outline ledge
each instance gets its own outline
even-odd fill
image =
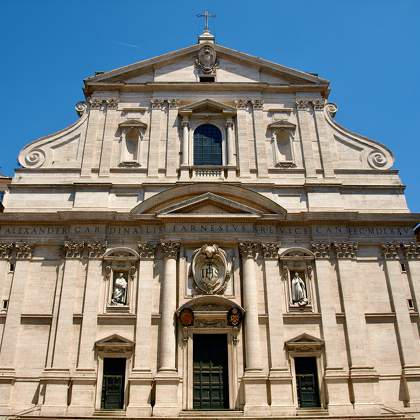
[[[385,312],[381,313],[377,312],[379,313],[365,313],[365,318],[367,323],[391,323],[395,322],[396,318],[396,316],[395,312]]]
[[[316,312],[307,312],[301,311],[303,312],[298,312],[283,314],[283,319],[284,323],[292,324],[297,323],[319,323],[321,320],[321,314]]]
[[[51,324],[52,320],[52,314],[21,314],[21,324],[32,324],[43,325],[47,325]]]

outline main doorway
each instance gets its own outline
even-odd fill
[[[308,407],[320,407],[320,403],[316,359],[315,357],[295,357],[295,366],[297,391],[299,407],[303,408]]]
[[[200,410],[217,410],[229,408],[228,354],[227,343],[227,334],[194,334],[193,341],[193,408]]]
[[[125,380],[126,358],[104,358],[103,371],[102,393],[101,398],[101,408],[107,410],[124,409],[124,394]]]

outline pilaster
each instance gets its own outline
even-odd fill
[[[249,139],[250,134],[248,130],[248,123],[247,119],[248,109],[248,100],[241,99],[236,101],[237,115],[237,129],[238,151],[239,175],[242,178],[250,178],[250,168]]]
[[[169,108],[168,111],[168,132],[167,137],[166,160],[166,176],[174,178],[177,176],[177,170],[179,166],[180,158],[180,149],[178,127],[178,105],[179,101],[176,99],[172,99],[168,101]]]
[[[296,98],[298,121],[299,119],[299,126],[303,155],[303,160],[307,178],[316,178],[316,162],[313,150],[312,142],[316,140],[313,128],[313,119],[311,115],[311,100],[307,98],[302,98],[298,97]]]
[[[271,415],[291,415],[295,414],[295,406],[293,400],[293,389],[292,376],[289,369],[284,346],[285,338],[283,333],[284,331],[283,314],[286,312],[284,291],[280,279],[279,256],[279,248],[280,244],[275,242],[263,242],[261,246],[264,259],[265,276],[267,292],[267,306],[269,321],[269,338],[270,348],[269,352],[271,357],[270,364],[269,381],[271,392],[271,402],[270,409]]]
[[[151,118],[150,131],[149,144],[148,167],[148,177],[158,177],[160,143],[162,135],[162,118],[165,102],[163,99],[155,98],[151,100]]]
[[[118,125],[118,121],[121,113],[117,111],[118,101],[116,100],[108,104],[105,116],[104,132],[103,136],[102,147],[100,155],[99,172],[99,177],[104,177],[109,176],[110,170],[113,145],[115,141],[115,130]]]
[[[420,243],[416,242],[410,242],[408,243],[402,243],[401,246],[404,259],[408,267],[407,274],[413,296],[415,303],[415,309],[419,312],[420,302]],[[408,392],[410,408],[413,410],[420,410],[420,369],[418,361],[419,356],[417,349],[412,353],[411,345],[409,343],[407,351],[412,355],[409,361],[415,363],[410,366],[408,361],[405,362],[405,366],[403,368],[403,378]],[[411,343],[415,345],[418,338]],[[402,312],[405,299],[404,299],[401,310]]]
[[[312,249],[315,255],[315,267],[318,287],[317,287],[319,299],[323,336],[325,343],[325,373],[324,380],[327,388],[329,413],[333,415],[344,415],[352,412],[353,408],[350,401],[349,388],[349,383],[348,364],[345,351],[338,351],[344,348],[345,344],[341,342],[340,338],[342,335],[337,324],[336,316],[339,299],[339,295],[336,272],[333,265],[331,249],[330,243],[323,243],[317,242],[312,244]]]
[[[265,134],[266,128],[264,123],[263,104],[263,99],[253,99],[252,102],[253,115],[254,129],[254,136],[256,151],[256,159],[258,178],[268,178],[267,155]]]
[[[73,340],[74,340],[73,329],[74,293],[76,281],[78,276],[83,275],[81,267],[85,249],[85,242],[65,241],[63,248],[63,252],[65,260],[64,264],[63,273],[59,287],[59,304],[55,306],[58,312],[53,314],[53,327],[51,331],[50,338],[51,347],[48,353],[47,365],[42,376],[42,382],[45,386],[44,399],[44,403],[41,409],[42,415],[65,415],[67,411],[68,390],[70,381],[70,373],[72,361],[72,351],[74,351]]]
[[[331,145],[332,140],[328,130],[325,118],[324,111],[324,98],[314,98],[312,102],[313,104],[314,115],[319,144],[320,148],[321,160],[324,176],[326,178],[335,178],[332,155],[331,151],[332,143]]]
[[[354,408],[355,412],[365,415],[373,415],[379,413],[378,399],[375,390],[375,386],[379,378],[373,366],[369,365],[368,351],[366,353],[366,344],[368,340],[363,304],[357,292],[358,290],[362,290],[364,286],[358,274],[357,257],[358,244],[354,242],[333,242],[333,249],[335,253],[340,285],[342,293],[349,350],[351,360],[350,375],[350,380],[353,392],[354,400]]]
[[[127,416],[132,417],[136,417],[151,416],[152,408],[150,404],[150,394],[153,380],[151,370],[151,326],[152,304],[153,293],[152,286],[153,273],[156,244],[150,243],[138,243],[138,250],[140,258],[137,300],[136,311],[135,348],[133,366],[129,379],[129,401],[127,409]]]

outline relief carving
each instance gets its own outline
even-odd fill
[[[264,258],[269,259],[277,259],[279,255],[279,252],[280,244],[276,242],[263,242],[262,244],[261,242],[261,247]]]
[[[223,293],[226,288],[230,275],[227,265],[226,255],[225,251],[221,249],[215,244],[211,245],[204,244],[200,249],[195,250],[192,265],[192,271],[195,287],[205,294],[210,294]]]
[[[240,253],[243,258],[253,258],[255,259],[260,249],[260,244],[256,242],[246,241],[247,242],[243,242],[239,243],[239,249]]]
[[[355,259],[357,256],[358,244],[355,242],[333,242],[333,247],[336,253],[337,258]]]
[[[138,243],[138,252],[140,256],[140,258],[145,259],[153,259],[154,257],[157,245],[154,243],[149,242],[145,243]]]
[[[331,244],[326,242],[312,242],[311,244],[312,250],[316,258],[329,258],[330,256]]]
[[[213,47],[209,45],[205,45],[199,50],[197,59],[195,60],[195,64],[198,69],[202,73],[207,75],[214,74],[218,66],[218,62],[216,52]]]
[[[165,242],[161,242],[160,244],[160,248],[164,256],[164,258],[168,258],[175,259],[177,258],[180,247],[180,242],[167,241]]]

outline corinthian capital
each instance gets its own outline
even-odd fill
[[[29,259],[32,257],[33,247],[34,249],[34,244],[29,244],[25,242],[21,242],[23,243],[16,243],[15,248],[16,246],[16,258],[19,259]]]
[[[169,108],[171,109],[175,109],[179,107],[179,101],[180,103],[179,99],[172,98],[174,99],[170,99],[168,100]]]
[[[251,101],[254,109],[257,109],[261,110],[263,109],[263,105],[264,103],[263,99],[255,99]]]
[[[164,106],[165,100],[161,98],[152,98],[151,101],[151,105],[152,109],[159,110],[161,110]]]
[[[276,242],[262,242],[261,245],[262,252],[265,259],[277,259],[279,255],[279,252],[280,244]]]
[[[107,242],[105,241],[95,241],[91,242],[87,242],[86,245],[87,250],[88,254],[88,258],[96,259],[98,258],[102,258],[102,257],[105,252],[107,248]]]
[[[0,259],[10,259],[15,245],[13,242],[0,242]]]
[[[239,249],[240,253],[243,258],[256,258],[257,255],[260,249],[260,244],[257,242],[245,241],[247,242],[243,242],[239,243]]]
[[[64,254],[65,258],[82,258],[84,252],[85,246],[85,242],[69,241],[65,241],[63,247]]]
[[[235,100],[235,105],[237,109],[247,109],[248,107],[248,103],[251,101],[248,99],[237,99],[239,100]]]
[[[138,251],[141,259],[153,259],[154,257],[157,245],[153,243],[149,242],[145,243],[138,243]]]
[[[393,242],[389,242],[381,245],[382,251],[382,253],[385,259],[398,259],[399,257],[399,252],[398,252],[400,247],[398,243]]]
[[[312,250],[315,256],[315,258],[321,259],[322,258],[329,258],[330,256],[331,244],[328,242],[312,242],[311,244]]]
[[[175,258],[177,258],[180,246],[180,242],[166,241],[160,243],[160,247],[162,251],[165,258],[177,259]]]
[[[408,242],[410,243],[402,243],[401,246],[403,250],[406,259],[408,260],[419,259],[420,257],[420,243],[412,242]]]
[[[356,242],[333,242],[333,247],[336,253],[337,258],[346,259],[355,259],[357,255],[358,245]]]

